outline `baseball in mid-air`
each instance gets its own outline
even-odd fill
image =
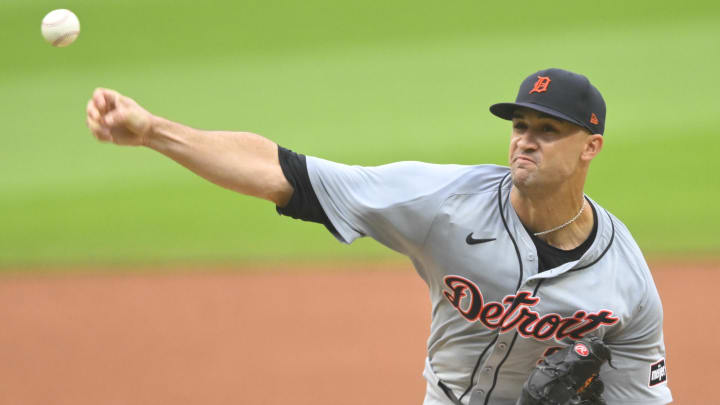
[[[68,9],[57,9],[48,13],[42,20],[41,31],[43,36],[47,42],[56,47],[65,47],[73,43],[78,36],[80,31],[80,24],[76,15]]]

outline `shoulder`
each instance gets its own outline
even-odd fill
[[[459,177],[459,176],[482,177],[497,175],[501,177],[510,171],[508,167],[490,164],[470,165],[448,164],[439,164],[416,161],[401,161],[374,166],[349,165],[328,160],[312,156],[307,156],[307,161],[308,167],[320,170],[362,170],[382,172],[390,172],[405,173],[409,175],[414,175],[433,174]]]
[[[402,161],[376,166],[365,166],[347,165],[309,156],[307,156],[307,165],[311,178],[319,180],[341,179],[361,184],[376,184],[388,189],[398,188],[406,190],[415,188],[426,192],[444,190],[451,193],[478,192],[493,186],[509,172],[509,168],[501,166],[485,164],[480,165],[437,164],[415,161]]]
[[[612,224],[614,231],[614,252],[617,259],[628,267],[635,270],[645,282],[649,276],[649,269],[643,254],[639,246],[626,225],[614,215],[603,209],[604,214],[608,217]]]
[[[607,253],[607,257],[602,260],[605,274],[608,281],[612,283],[613,295],[626,305],[628,313],[635,314],[640,311],[645,312],[650,308],[655,309],[649,312],[649,317],[662,316],[661,304],[650,269],[640,248],[626,225],[615,216],[595,203],[598,207],[598,215],[608,220],[612,230],[612,244]]]
[[[622,221],[597,202],[588,197],[594,206],[597,215],[598,227],[598,239],[605,239],[600,241],[600,245],[607,245],[607,251],[615,265],[629,266],[636,269],[642,269],[647,267],[643,254],[628,228]]]
[[[398,179],[405,180],[416,180],[426,184],[451,185],[455,193],[476,193],[491,189],[509,172],[509,168],[495,165],[470,165],[436,164],[412,161],[404,161],[376,167],[375,170],[379,173],[390,173],[398,175]]]

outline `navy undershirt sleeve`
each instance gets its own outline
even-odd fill
[[[276,210],[279,214],[306,221],[314,222],[323,224],[334,235],[339,235],[327,216],[320,203],[313,188],[309,177],[305,155],[298,154],[288,149],[278,146],[278,155],[280,166],[285,177],[292,186],[294,190],[292,197],[286,206],[282,207],[276,207]]]

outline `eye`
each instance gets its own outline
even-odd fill
[[[513,128],[517,130],[523,130],[527,129],[527,125],[523,122],[518,122],[520,121],[513,123]]]
[[[547,124],[543,126],[543,132],[557,132],[556,128],[554,126]]]

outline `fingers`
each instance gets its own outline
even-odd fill
[[[109,127],[113,122],[117,122],[116,101],[121,95],[114,90],[102,88],[96,88],[93,93],[86,107],[86,124],[96,138],[101,141],[106,142],[113,141]],[[110,122],[107,121],[110,115]]]
[[[116,92],[111,90],[107,90],[103,92],[103,94],[105,101],[106,109],[107,111],[111,111],[115,109],[116,105],[116,101],[119,97],[119,93]]]
[[[86,124],[90,130],[93,135],[100,141],[105,142],[109,142],[113,141],[109,128],[108,128],[101,124],[102,120],[102,117],[95,103],[93,99],[89,100],[86,109]]]
[[[95,107],[98,111],[99,113],[103,113],[108,110],[107,109],[107,105],[103,93],[104,89],[96,89],[93,93],[91,100]]]
[[[86,107],[86,124],[94,136],[99,140],[105,142],[111,142],[121,145],[142,145],[151,125],[151,115],[131,99],[113,90],[101,88],[96,88]]]
[[[93,93],[93,95],[91,99],[100,114],[104,114],[109,111],[115,108],[117,98],[121,95],[114,90],[101,88],[97,88]]]
[[[112,126],[116,123],[123,122],[124,118],[124,112],[122,109],[116,108],[106,114],[103,118],[106,125],[111,127]]]
[[[96,121],[89,118],[85,121],[88,127],[95,138],[102,142],[112,142],[114,141],[112,137],[111,133],[109,129],[100,125],[97,121]]]
[[[100,121],[101,117],[97,107],[95,104],[93,99],[90,99],[87,104],[86,109],[86,113],[88,118],[93,120],[96,121]]]

